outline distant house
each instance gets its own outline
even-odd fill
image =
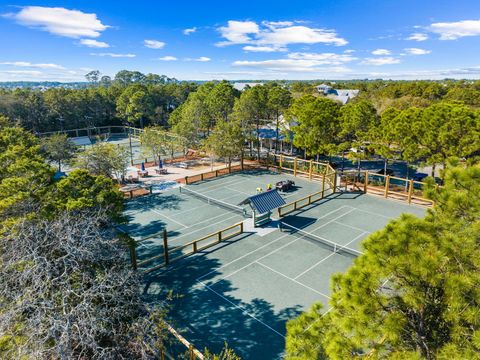
[[[233,82],[233,87],[238,90],[241,91],[245,90],[246,87],[253,87],[257,85],[263,85],[263,83],[247,82],[235,82],[234,84]]]
[[[325,84],[321,84],[316,87],[318,92],[322,94],[327,95],[332,93],[332,91],[336,91],[330,86]]]
[[[359,94],[359,90],[353,90],[335,89],[330,86],[325,84],[321,84],[316,87],[318,92],[331,99],[335,101],[339,101],[344,105],[348,103],[348,102]]]

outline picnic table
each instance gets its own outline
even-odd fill
[[[160,175],[164,175],[169,173],[168,172],[167,169],[164,168],[158,169],[159,168],[155,169],[156,174]]]
[[[148,171],[146,170],[137,170],[138,175],[141,177],[147,177],[148,175]]]

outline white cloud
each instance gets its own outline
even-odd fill
[[[379,66],[393,64],[397,64],[401,62],[400,59],[399,59],[392,57],[379,57],[377,58],[367,58],[362,61],[361,64]]]
[[[215,44],[218,46],[224,46],[237,44],[247,44],[246,51],[261,51],[265,52],[278,51],[285,51],[288,44],[313,44],[322,43],[340,46],[348,44],[346,40],[338,36],[334,30],[315,28],[294,24],[299,22],[286,21],[278,22],[263,22],[261,27],[256,23],[252,21],[228,21],[228,25],[218,29],[222,37],[227,40]]]
[[[217,46],[222,46],[234,44],[243,44],[251,42],[250,34],[256,34],[260,31],[259,27],[255,22],[249,21],[237,21],[229,20],[227,26],[221,27],[218,29],[221,34],[227,41],[217,43]]]
[[[305,26],[289,26],[291,27],[276,28],[271,31],[265,31],[261,33],[257,42],[259,44],[271,44],[279,46],[284,46],[290,44],[300,43],[307,44],[325,43],[340,46],[349,43],[344,39],[338,37],[335,31],[331,30],[310,28]]]
[[[236,61],[231,65],[238,67],[250,67],[259,68],[276,72],[281,71],[305,73],[347,73],[351,70],[343,66],[338,66],[318,67],[318,62],[313,60],[278,59],[275,60],[253,61]]]
[[[163,56],[165,57],[161,57],[156,60],[167,61],[176,61],[177,59],[176,57],[172,56]]]
[[[197,28],[195,27],[191,28],[188,28],[183,30],[183,34],[185,35],[189,35],[196,32],[197,30]]]
[[[373,53],[371,54],[376,55],[391,55],[391,51],[386,49],[377,49],[371,52]]]
[[[432,52],[429,50],[422,49],[418,48],[406,48],[404,50],[407,55],[424,55],[429,54]]]
[[[108,43],[99,41],[92,39],[82,39],[78,42],[82,45],[93,48],[109,48],[110,46]]]
[[[41,69],[57,69],[62,70],[60,69],[65,69],[64,67],[56,64],[50,63],[34,63],[19,61],[15,62],[4,62],[0,63],[0,65],[6,65],[18,67],[43,68]]]
[[[282,52],[287,51],[287,49],[283,47],[265,46],[254,46],[248,45],[241,48],[245,51],[250,52]]]
[[[120,58],[133,58],[137,56],[134,54],[130,54],[110,53],[90,53],[90,55],[105,57]]]
[[[144,46],[148,48],[155,49],[162,49],[166,45],[165,42],[160,41],[156,40],[144,40]]]
[[[351,70],[342,65],[357,59],[349,54],[321,53],[305,53],[295,52],[287,55],[288,58],[258,61],[236,61],[231,65],[238,67],[253,67],[276,72],[283,72],[316,73],[332,72],[333,73],[345,73]]]
[[[432,32],[440,35],[440,40],[454,40],[462,37],[471,36],[476,36],[480,35],[480,20],[462,20],[464,21],[453,22],[433,23],[427,28]]]
[[[351,49],[348,49],[343,52],[346,54],[356,53],[355,52],[355,50]]]
[[[86,13],[76,10],[71,10],[64,8],[57,7],[25,6],[17,13],[9,13],[4,16],[14,19],[19,24],[39,29],[56,35],[73,38],[86,37],[96,38],[109,27],[101,22],[94,13]]]
[[[295,52],[297,53],[290,53],[287,57],[291,59],[300,60],[312,60],[316,62],[316,65],[338,65],[356,60],[357,58],[347,54],[323,53],[301,53]]]
[[[272,29],[280,27],[285,27],[292,26],[296,23],[295,22],[289,21],[263,21],[262,24],[267,27]]]
[[[424,41],[428,39],[429,38],[427,34],[421,33],[413,33],[407,38],[405,39],[408,40],[419,41]]]
[[[192,60],[199,62],[209,62],[211,59],[207,57],[203,56],[200,57]]]
[[[28,70],[12,70],[10,71],[2,71],[2,73],[4,73],[14,75],[26,75],[36,77],[43,75],[44,73],[40,71]]]

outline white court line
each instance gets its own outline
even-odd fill
[[[369,211],[354,207],[351,207],[359,211],[367,213],[371,215],[372,215],[385,218],[389,220],[391,220],[395,218],[396,217],[391,217],[380,214],[373,212]]]
[[[351,228],[355,230],[361,231],[367,233],[373,233],[370,231],[368,231],[364,229],[360,228],[347,224],[346,224],[336,221],[337,224],[347,227]]]
[[[286,244],[276,249],[265,255],[254,261],[231,273],[217,281],[217,282],[221,280],[225,279],[235,274],[256,262],[262,260],[262,259],[271,255],[281,250],[282,249],[295,243],[304,237],[306,236],[304,235],[299,236],[297,239]],[[341,215],[312,230],[312,232],[317,230],[325,226],[339,218],[355,210],[352,209],[344,214]]]
[[[301,286],[327,298],[330,299],[330,297],[329,296],[318,291],[290,277],[264,264],[257,261],[255,262],[262,266],[273,272],[274,272],[296,283]]]
[[[290,235],[290,234],[287,233],[274,240],[271,241],[260,247],[241,256],[234,260],[230,261],[230,262],[219,267],[205,274],[198,278],[196,279],[198,280],[203,278],[214,272],[218,271],[220,269],[230,265],[266,247]],[[341,207],[336,209],[326,214],[319,218],[317,219],[321,219],[331,214],[342,209],[347,206],[343,206]]]
[[[181,223],[173,219],[166,215],[161,213],[158,211],[154,209],[149,209],[152,211],[163,217],[164,217],[169,220],[182,226],[185,228],[188,228],[188,226]]]
[[[310,267],[295,277],[294,279],[297,279],[317,266],[323,262],[327,259],[338,253],[336,252],[332,252],[332,253]],[[346,247],[352,243],[353,242],[365,235],[365,232],[364,232],[359,235],[346,244],[341,247]]]
[[[211,287],[202,282],[198,280],[197,281],[201,284],[206,288],[211,291],[224,300],[229,303],[236,308],[240,310],[245,314],[257,321],[272,331],[284,338],[286,337],[265,323],[249,313],[243,308],[240,306],[235,304],[231,301],[211,288]]]
[[[234,185],[232,184],[240,183],[245,181],[245,179],[240,180],[236,179],[233,179],[233,180],[221,183],[222,184],[215,184],[208,186],[204,186],[201,188],[206,189],[214,188],[212,189],[215,190],[222,187],[227,184]],[[203,180],[206,181],[215,179],[217,178],[212,178],[208,179]]]
[[[235,214],[234,216],[228,217],[212,224],[210,224],[204,227],[196,229],[190,232],[183,234],[179,236],[171,237],[175,240],[181,238],[199,231],[200,230],[202,230],[211,226],[217,225],[227,220],[229,220],[235,217],[237,217]],[[212,218],[211,218],[195,224],[196,225],[205,222],[210,221],[215,218],[220,216],[224,216],[226,214],[222,214]]]
[[[211,226],[220,224],[221,222],[232,219],[232,218],[236,217],[235,214],[234,216],[228,217],[212,224],[210,224],[204,227],[196,229],[196,230],[177,236],[172,236],[171,239],[176,240],[183,237],[190,235],[200,230],[202,230]],[[196,223],[196,225],[204,222],[210,221],[215,218],[222,216],[226,215],[225,214],[221,214],[213,218],[208,219],[198,223]],[[141,238],[139,241],[140,244],[142,244]]]

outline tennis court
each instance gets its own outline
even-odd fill
[[[315,302],[321,301],[327,311],[330,292],[330,279],[333,273],[345,271],[361,252],[361,241],[371,233],[382,228],[392,219],[404,212],[424,216],[425,209],[377,197],[355,193],[336,193],[292,213],[259,229],[250,229],[215,246],[178,261],[158,271],[146,274],[144,293],[149,302],[164,303],[168,294],[173,295],[167,320],[201,351],[205,347],[218,352],[226,341],[244,359],[281,359],[285,341],[285,325],[288,320],[297,316]],[[180,244],[245,219],[241,213],[221,207],[192,195],[174,189],[155,197],[137,199],[130,203],[127,212],[131,218],[131,224],[125,228],[133,236],[138,238],[157,231],[159,227],[168,227],[169,242]],[[319,190],[320,184],[288,175],[259,171],[234,174],[189,185],[189,189],[234,205],[253,193],[256,187],[283,179],[294,179],[299,188],[287,195],[287,203]],[[139,248],[139,256],[150,256],[162,246],[158,239],[153,238]]]
[[[125,213],[129,219],[129,223],[120,228],[140,243],[136,250],[139,262],[163,254],[163,229],[167,230],[169,248],[175,248],[245,220],[244,209],[248,216],[251,211],[247,208],[242,208],[236,205],[246,198],[254,194],[258,187],[265,189],[267,184],[273,184],[282,179],[289,179],[294,180],[296,185],[294,190],[282,195],[287,202],[320,190],[321,184],[301,179],[288,175],[259,170],[252,170],[232,174],[208,180],[202,181],[186,186],[181,189],[177,187],[159,194],[134,199],[128,202]],[[149,267],[153,266],[160,261],[153,261],[145,265]],[[171,256],[181,255],[173,253]]]

